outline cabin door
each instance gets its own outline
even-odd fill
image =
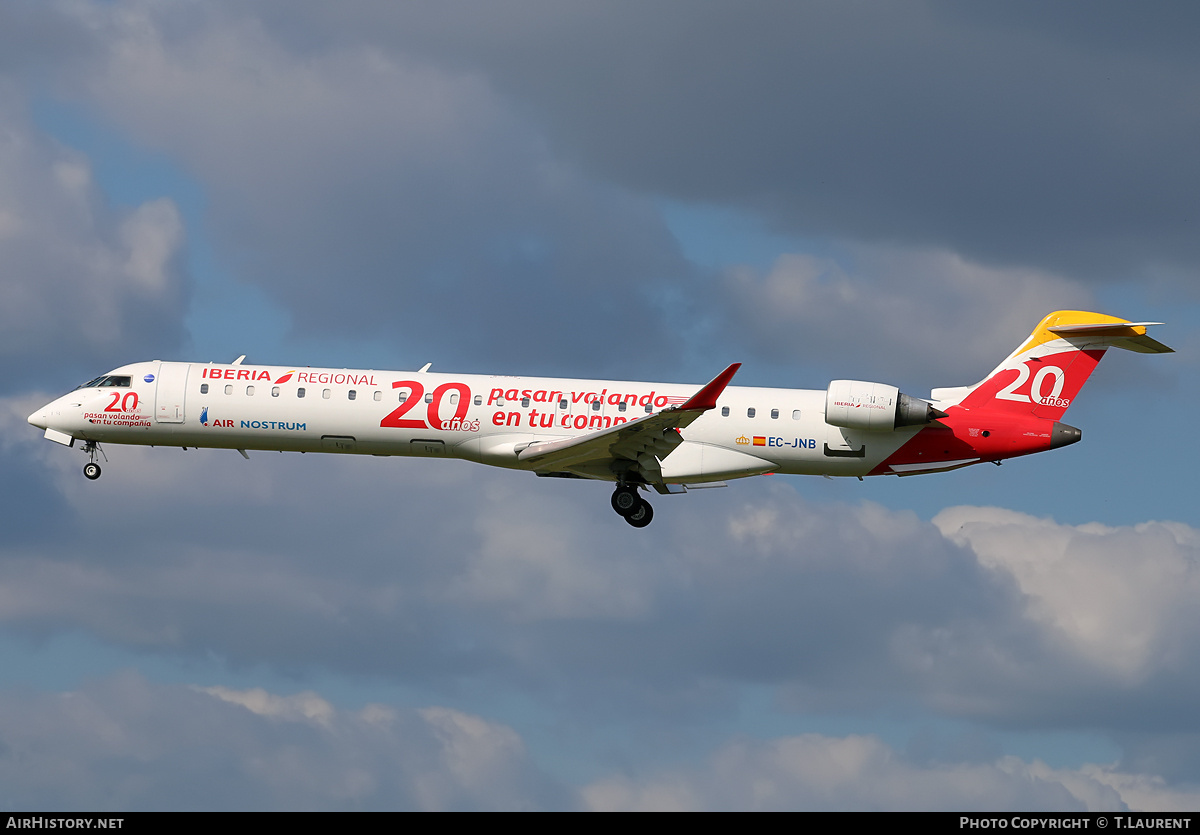
[[[182,423],[185,419],[185,395],[189,369],[189,363],[161,362],[156,376],[155,415],[157,423]]]

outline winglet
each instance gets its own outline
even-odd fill
[[[741,363],[733,363],[678,408],[682,411],[705,411],[715,408],[719,397],[740,367]]]

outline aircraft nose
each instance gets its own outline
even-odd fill
[[[27,420],[30,424],[43,430],[47,428],[47,421],[44,408],[28,416]]]

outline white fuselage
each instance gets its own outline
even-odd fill
[[[497,466],[536,470],[517,455],[530,444],[581,436],[678,405],[696,392],[697,385],[412,372],[153,362],[129,364],[110,373],[110,377],[128,376],[128,386],[99,385],[80,388],[52,402],[29,419],[65,444],[71,438],[107,443],[262,450],[455,457]],[[846,476],[865,476],[919,431],[918,426],[880,432],[838,428],[825,422],[826,391],[729,387],[721,393],[717,406],[680,431],[685,442],[661,462],[666,482],[697,483],[768,472]]]

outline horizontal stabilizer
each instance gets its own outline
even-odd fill
[[[1048,327],[1049,331],[1065,338],[1097,337],[1101,341],[1111,346],[1142,353],[1173,353],[1173,349],[1146,335],[1146,328],[1163,324],[1158,322],[1126,322],[1124,323],[1080,323],[1068,325],[1057,325]]]
[[[936,389],[930,395],[941,411],[957,405],[969,410],[985,409],[1012,414],[1031,414],[1057,421],[1076,397],[1093,370],[1109,348],[1120,348],[1140,353],[1168,353],[1174,350],[1147,335],[1146,329],[1162,323],[1145,321],[1135,322],[1092,311],[1060,310],[1046,315],[1026,340],[982,381],[974,386]]]

